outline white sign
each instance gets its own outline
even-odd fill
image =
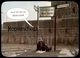
[[[60,4],[62,5],[58,5],[57,8],[69,7],[69,4]]]
[[[32,28],[33,26],[25,19],[27,18],[29,14],[27,10],[20,8],[14,8],[10,9],[7,13],[7,16],[12,19],[18,19],[19,20],[20,19],[24,19]]]
[[[54,14],[54,7],[40,7],[40,17],[52,17]]]

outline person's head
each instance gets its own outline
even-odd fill
[[[42,37],[39,37],[39,41],[43,41]]]

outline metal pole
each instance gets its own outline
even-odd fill
[[[54,19],[54,51],[56,51],[56,13],[57,5],[55,5],[55,11],[54,16],[55,14]]]
[[[34,4],[34,8],[37,13],[37,34],[36,32],[37,37],[36,39],[36,43],[37,45],[38,39],[39,35],[38,37],[39,31],[39,6],[36,7]]]
[[[37,6],[37,43],[39,39],[39,6]]]

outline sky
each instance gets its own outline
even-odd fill
[[[29,17],[28,15],[27,20],[37,20],[37,13],[34,9],[34,5],[38,6],[36,5],[41,6],[51,6],[51,2],[47,1],[6,1],[8,2],[3,2],[1,6],[1,23],[4,24],[2,23],[7,22],[20,21],[24,21],[24,19],[18,19],[20,20],[16,19],[12,19],[7,16],[8,9],[9,10],[13,8],[21,8],[26,9],[29,13]],[[51,19],[49,18],[51,17],[48,17],[46,18],[45,19]],[[43,17],[39,19],[44,19]]]

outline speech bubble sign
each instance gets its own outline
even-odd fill
[[[14,8],[10,9],[7,13],[7,16],[12,19],[19,19],[17,20],[22,19],[24,19],[29,25],[29,26],[33,27],[26,19],[29,15],[28,11],[24,9],[20,8]]]

